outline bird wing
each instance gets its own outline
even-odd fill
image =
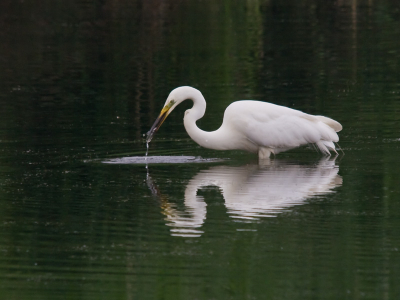
[[[297,110],[269,103],[257,101],[244,101],[233,102],[227,109],[224,116],[224,121],[228,126],[233,127],[235,131],[239,132],[255,145],[272,148],[291,148],[310,143],[316,143],[321,140],[326,141],[338,141],[338,137],[335,130],[321,120],[316,116],[309,115]],[[327,119],[340,124],[333,120],[326,118]]]

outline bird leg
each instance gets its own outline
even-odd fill
[[[273,149],[269,148],[260,147],[258,151],[258,155],[259,159],[266,159],[270,157],[271,153],[273,153]]]

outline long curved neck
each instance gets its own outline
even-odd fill
[[[184,125],[187,132],[192,139],[198,144],[203,147],[213,149],[219,150],[223,150],[227,149],[221,144],[221,136],[222,135],[218,134],[219,130],[208,132],[204,131],[197,127],[196,122],[198,120],[204,116],[206,108],[206,102],[204,98],[200,92],[188,98],[193,101],[194,104],[192,108],[186,111],[184,119]]]
[[[194,120],[196,121],[204,116],[206,109],[206,102],[204,97],[200,91],[196,90],[194,92],[188,99],[191,99],[193,102],[193,106],[190,110],[190,114],[193,115]]]

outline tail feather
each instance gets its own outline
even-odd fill
[[[323,116],[316,116],[318,120],[324,123],[330,127],[336,131],[334,132],[338,132],[342,130],[342,125],[338,122],[330,118]]]
[[[331,155],[329,149],[336,153],[337,155],[337,152],[334,143],[331,141],[318,141],[316,144],[320,151],[325,154],[327,155]]]

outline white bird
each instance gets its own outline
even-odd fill
[[[202,147],[218,150],[243,150],[258,154],[260,159],[268,158],[271,153],[275,154],[307,144],[315,144],[323,154],[330,155],[330,150],[336,152],[334,142],[338,142],[339,138],[336,132],[342,131],[342,125],[336,121],[327,117],[310,115],[297,110],[261,101],[246,100],[237,101],[230,104],[225,111],[221,128],[211,132],[204,131],[197,127],[196,122],[204,116],[206,108],[206,103],[205,99],[199,90],[188,86],[182,86],[171,91],[160,114],[147,134],[147,143],[149,143],[168,115],[183,101],[189,99],[193,101],[193,107],[185,111],[184,124],[186,131],[193,140]]]

